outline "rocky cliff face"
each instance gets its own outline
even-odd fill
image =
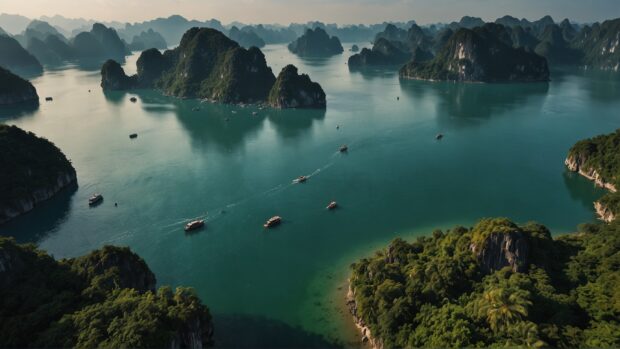
[[[492,24],[488,24],[483,27],[472,29],[459,29],[448,41],[433,60],[426,62],[410,62],[400,70],[400,77],[405,78],[431,80],[445,80],[479,82],[500,82],[504,81],[527,82],[549,81],[549,71],[546,59],[534,53],[518,48],[513,48],[509,34],[503,26]]]
[[[369,327],[365,324],[363,320],[357,314],[357,304],[355,300],[355,290],[353,290],[349,282],[349,286],[346,298],[346,304],[348,309],[354,320],[356,326],[362,336],[361,340],[364,344],[368,345],[373,349],[383,349],[383,344],[380,340],[373,337]]]
[[[102,69],[102,86],[105,90],[139,88],[157,88],[169,95],[185,98],[197,98],[226,103],[263,103],[268,101],[270,93],[274,95],[273,104],[280,108],[311,108],[324,107],[324,93],[318,84],[311,82],[307,75],[284,74],[277,85],[271,69],[267,65],[264,54],[256,46],[246,50],[217,30],[206,28],[192,28],[185,33],[179,47],[162,53],[154,49],[143,51],[137,63],[138,75],[128,77],[118,63],[108,61]]]
[[[0,150],[6,155],[0,158],[0,185],[0,224],[4,223],[15,217],[32,210],[41,202],[49,199],[62,190],[77,183],[76,173],[70,162],[59,149],[50,142],[13,126],[0,125]]]
[[[38,103],[39,97],[34,86],[29,81],[25,80],[5,69],[0,66],[0,106],[24,103]]]
[[[476,256],[484,273],[490,273],[508,266],[515,272],[522,272],[526,271],[528,264],[529,246],[527,238],[525,234],[517,229],[513,231],[507,232],[490,233],[482,242],[470,244],[470,249]]]
[[[594,182],[598,187],[604,188],[613,192],[617,192],[617,187],[613,184],[605,181],[599,173],[593,168],[586,168],[582,165],[587,161],[586,157],[579,154],[574,154],[568,156],[565,161],[565,164],[570,171],[576,172]]]
[[[326,97],[325,93],[319,84],[310,80],[309,76],[305,74],[299,75],[296,67],[291,64],[283,68],[270,92],[268,100],[269,105],[276,108],[326,108]]]
[[[42,187],[33,191],[28,195],[26,195],[7,204],[0,204],[0,224],[5,223],[14,218],[31,211],[39,204],[50,199],[55,195],[64,189],[72,185],[76,185],[77,181],[75,172],[68,172],[66,173],[60,173],[57,178],[56,183],[50,186]]]
[[[596,23],[591,26],[584,27],[572,43],[572,46],[581,51],[583,55],[583,64],[592,67],[608,70],[620,71],[620,19],[615,19],[606,21],[600,24]]]
[[[111,60],[107,60],[104,64],[101,69],[101,77],[102,75],[101,87],[105,90],[124,90],[131,89],[137,87],[137,80],[136,76],[129,77],[125,73],[123,69],[118,62]]]
[[[609,223],[615,220],[616,218],[616,213],[612,212],[614,211],[608,207],[603,203],[599,201],[595,201],[594,204],[595,210],[600,220]]]

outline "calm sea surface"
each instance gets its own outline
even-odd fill
[[[323,86],[328,98],[327,111],[262,110],[174,99],[153,91],[102,93],[99,71],[74,66],[47,72],[32,80],[43,101],[37,110],[0,109],[0,122],[13,124],[51,140],[71,159],[78,175],[79,189],[66,191],[25,216],[0,227],[0,234],[15,236],[20,242],[34,242],[58,258],[78,256],[107,244],[126,245],[142,256],[156,274],[159,284],[192,286],[215,315],[217,344],[221,346],[323,346],[355,343],[356,336],[342,307],[349,264],[398,236],[413,237],[460,224],[470,226],[482,217],[505,216],[521,223],[532,220],[546,224],[555,234],[573,231],[577,224],[595,220],[592,202],[603,193],[589,182],[565,171],[563,161],[570,146],[577,140],[620,128],[620,74],[555,70],[550,84],[465,84],[400,81],[394,69],[375,69],[351,73],[345,63],[350,53],[326,59],[303,60],[289,53],[282,44],[264,48],[268,63],[276,74],[290,62]],[[207,221],[206,229],[189,236],[183,232],[184,223],[199,216]],[[266,232],[261,225],[273,215],[282,215],[284,224]],[[101,192],[106,200],[99,207],[89,208],[86,201],[93,192]],[[135,73],[136,55],[127,58],[126,72]],[[341,208],[329,213],[324,207],[335,199]],[[300,174],[310,177],[304,185],[291,183]],[[342,143],[350,146],[347,155],[337,152]],[[133,141],[127,136],[134,131],[140,136]],[[434,140],[437,133],[446,135],[442,141]],[[54,102],[43,102],[45,96],[53,96]],[[138,103],[128,101],[136,95]]]

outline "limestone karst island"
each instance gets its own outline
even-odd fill
[[[620,348],[620,7],[617,0],[521,0],[517,2],[468,0],[362,1],[192,0],[176,1],[1,0],[0,8],[0,348],[588,348]]]

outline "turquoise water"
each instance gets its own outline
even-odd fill
[[[355,344],[355,335],[341,307],[348,265],[398,236],[412,237],[459,224],[470,225],[483,216],[506,216],[518,222],[537,220],[558,233],[573,231],[577,224],[595,220],[592,202],[603,193],[588,181],[566,172],[562,161],[574,141],[620,128],[620,78],[618,74],[577,71],[554,71],[552,83],[491,85],[400,81],[394,72],[384,68],[350,73],[345,63],[349,54],[326,59],[303,60],[288,53],[284,46],[268,46],[264,51],[275,73],[290,62],[322,84],[329,98],[327,111],[280,111],[209,104],[166,97],[154,91],[104,94],[99,87],[99,72],[66,67],[32,79],[41,97],[53,96],[54,102],[43,102],[37,110],[0,110],[0,119],[52,140],[72,161],[78,173],[79,187],[62,193],[33,212],[0,227],[0,233],[38,244],[58,258],[81,255],[105,244],[127,245],[142,256],[156,274],[160,284],[193,286],[215,315],[217,344],[221,346],[270,346]],[[184,223],[196,217],[206,218],[207,228],[190,236],[183,232]],[[272,215],[281,215],[285,221],[276,229],[265,231],[261,225]],[[103,205],[90,209],[86,199],[95,191],[105,196]],[[337,200],[342,208],[330,213],[324,209],[331,200]],[[304,185],[291,183],[300,174],[310,177]],[[128,72],[135,71],[135,55],[125,64]],[[349,144],[348,155],[337,152],[340,144]],[[437,132],[446,135],[442,141],[434,140]],[[133,132],[140,134],[134,141],[127,137]]]

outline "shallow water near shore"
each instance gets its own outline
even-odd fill
[[[323,86],[328,98],[328,110],[274,110],[203,103],[166,97],[156,91],[101,92],[99,71],[69,67],[54,70],[32,80],[42,100],[38,109],[0,109],[0,122],[13,124],[51,140],[71,159],[78,175],[79,188],[67,190],[30,213],[0,227],[0,234],[14,236],[21,242],[34,242],[57,258],[79,256],[106,244],[127,245],[143,257],[157,276],[159,284],[192,286],[215,315],[216,345],[230,347],[355,346],[358,338],[342,306],[339,288],[345,287],[349,264],[400,236],[410,238],[459,224],[469,226],[482,217],[505,216],[521,223],[534,220],[547,225],[555,234],[573,231],[577,224],[596,220],[592,203],[604,193],[589,181],[566,171],[563,162],[569,147],[578,140],[620,128],[620,74],[577,70],[555,71],[549,84],[465,84],[400,81],[394,69],[369,69],[351,73],[346,64],[349,53],[330,58],[302,59],[290,54],[284,45],[271,45],[263,50],[275,74],[290,62]],[[184,223],[198,217],[206,219],[207,228],[190,235],[183,233]],[[89,209],[86,199],[94,192],[101,192],[105,199],[99,207]],[[267,231],[261,225],[273,215],[282,215],[283,224]],[[136,54],[124,64],[128,73],[135,72]],[[329,212],[324,207],[335,199],[341,208]],[[309,176],[307,183],[295,184],[291,181],[301,175]],[[349,145],[349,153],[338,153],[341,144]],[[128,135],[135,132],[139,138],[130,141]],[[439,132],[445,136],[440,142],[434,138]],[[53,102],[44,102],[45,96],[53,96]]]

